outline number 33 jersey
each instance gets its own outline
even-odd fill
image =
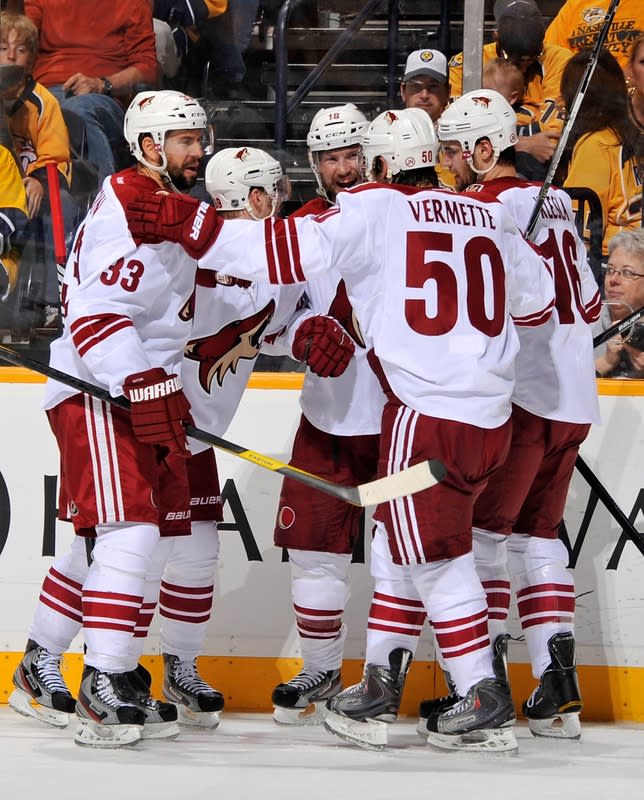
[[[516,383],[512,401],[532,413],[548,419],[576,423],[595,423],[601,421],[596,386],[591,324],[598,319],[601,311],[601,300],[598,287],[589,265],[585,247],[577,232],[570,198],[564,191],[550,187],[535,227],[533,238],[553,272],[555,284],[555,310],[547,323],[536,328],[518,328],[520,348],[516,363]],[[499,199],[512,216],[520,230],[526,230],[541,185],[509,177],[496,179],[470,187],[469,191],[481,191]]]
[[[128,229],[125,210],[127,204],[144,192],[157,192],[160,186],[150,178],[129,169],[108,178],[78,231],[66,267],[61,300],[65,322],[63,334],[51,347],[51,366],[99,386],[116,396],[122,394],[122,383],[127,375],[154,367],[163,367],[170,373],[180,373],[183,351],[191,331],[191,320],[183,319],[179,313],[193,292],[197,265],[181,248],[168,244],[137,246]],[[43,406],[48,409],[75,393],[73,389],[49,380]]]

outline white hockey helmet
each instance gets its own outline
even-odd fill
[[[198,101],[189,96],[175,90],[142,91],[135,96],[126,112],[124,122],[124,134],[131,152],[137,161],[162,174],[166,174],[167,162],[164,147],[166,134],[170,131],[181,130],[196,130],[203,129],[206,136],[203,149],[207,155],[212,151],[213,140],[212,129],[208,123],[206,113]],[[142,134],[149,134],[158,147],[162,162],[160,166],[147,161],[140,146],[140,138]]]
[[[288,198],[289,192],[288,179],[284,176],[279,162],[263,150],[251,147],[234,147],[220,150],[208,162],[205,173],[205,185],[217,209],[224,211],[235,211],[245,209],[254,217],[249,201],[250,192],[254,188],[263,188],[272,201],[274,214],[282,201]]]
[[[516,114],[508,102],[500,93],[490,89],[479,89],[468,93],[453,101],[439,118],[437,128],[438,137],[441,142],[456,141],[460,144],[465,158],[471,164],[472,154],[478,140],[485,137],[489,139],[495,153],[495,164],[501,151],[516,144],[518,138],[516,129],[517,123]]]
[[[374,180],[373,168],[376,157],[383,157],[387,163],[387,181],[400,172],[436,166],[439,144],[433,123],[430,117],[422,108],[407,108],[402,110],[386,111],[377,116],[369,125],[363,139],[363,150],[368,178]]]
[[[313,118],[307,137],[309,163],[318,184],[318,193],[329,199],[319,173],[318,165],[319,161],[319,153],[362,144],[362,136],[368,125],[368,120],[360,110],[352,102],[343,105],[320,109]]]

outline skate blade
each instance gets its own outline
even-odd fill
[[[81,719],[79,727],[74,736],[74,742],[81,747],[89,747],[105,749],[114,749],[136,745],[142,738],[143,725],[103,725],[90,720]]]
[[[323,723],[325,729],[329,732],[350,743],[366,749],[381,750],[385,748],[388,741],[387,737],[388,723],[376,720],[368,720],[360,721],[329,711],[326,716]]]
[[[416,727],[416,731],[421,738],[426,741],[427,740],[428,732],[427,726],[428,718],[419,717]]]
[[[178,715],[178,723],[185,726],[206,728],[214,730],[219,726],[220,720],[220,712],[197,712],[182,705],[177,705]]]
[[[577,713],[562,714],[553,718],[541,720],[528,719],[529,728],[533,736],[541,738],[566,739],[576,741],[581,740],[581,726],[578,712]]]
[[[33,718],[48,725],[59,728],[65,728],[69,723],[69,714],[35,703],[29,694],[23,690],[16,688],[8,698],[8,702],[12,709],[23,716]]]
[[[319,725],[323,723],[327,714],[326,701],[324,700],[317,703],[312,703],[305,708],[286,708],[279,706],[274,706],[273,715],[273,719],[276,723],[281,725],[308,726]]]
[[[143,727],[141,739],[149,740],[172,740],[177,738],[181,731],[178,722],[164,722],[150,723],[146,722]]]
[[[518,754],[518,745],[511,726],[502,728],[484,729],[461,734],[441,734],[436,732],[428,731],[427,740],[428,744],[434,749],[441,752],[475,752],[514,756]]]

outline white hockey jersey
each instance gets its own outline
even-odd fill
[[[564,191],[550,187],[534,230],[532,238],[553,271],[556,297],[554,312],[548,322],[535,328],[519,328],[520,351],[516,361],[516,382],[512,401],[532,413],[548,419],[577,423],[595,423],[600,421],[599,405],[596,386],[591,324],[598,318],[601,310],[601,298],[597,284],[588,263],[586,249],[576,230],[570,198]],[[508,210],[521,231],[526,229],[541,186],[515,177],[494,179],[472,187],[468,191],[481,191],[498,198]]]
[[[203,265],[228,274],[289,284],[324,272],[334,264],[346,282],[348,296],[368,343],[372,344],[394,393],[407,405],[422,414],[460,421],[487,428],[498,427],[509,418],[518,340],[515,325],[539,325],[549,317],[554,305],[553,280],[545,263],[524,239],[503,206],[497,202],[438,190],[418,190],[407,187],[366,184],[338,194],[337,207],[318,217],[265,221],[262,231],[247,223],[223,224],[213,245],[200,260]]]
[[[166,244],[137,246],[129,231],[124,210],[127,204],[145,192],[155,192],[159,188],[156,182],[132,168],[108,177],[78,232],[66,266],[62,297],[65,324],[62,336],[52,343],[50,362],[52,367],[91,383],[116,396],[123,394],[122,383],[128,375],[155,367],[165,368],[168,373],[180,373],[184,347],[190,335],[191,321],[181,317],[180,312],[193,292],[197,264],[180,249]],[[72,388],[50,380],[46,388],[43,406],[47,410],[77,392]]]
[[[237,409],[265,337],[280,331],[292,315],[303,292],[302,285],[280,286],[228,278],[207,270],[197,270],[195,293],[180,313],[181,317],[192,321],[192,331],[186,345],[182,373],[185,394],[191,405],[191,412],[196,426],[218,435],[224,434]],[[195,453],[208,447],[190,438],[190,450]]]

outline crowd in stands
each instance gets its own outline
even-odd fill
[[[34,327],[57,324],[57,295],[50,196],[60,194],[65,249],[68,253],[75,228],[104,177],[131,163],[123,135],[124,112],[135,91],[146,88],[176,88],[198,96],[205,90],[219,98],[241,97],[247,70],[244,56],[254,28],[263,17],[275,19],[279,3],[250,0],[129,0],[95,0],[90,5],[72,0],[3,0],[0,40],[0,64],[24,67],[19,85],[3,90],[3,125],[11,134],[0,141],[13,151],[21,171],[25,197],[9,194],[10,170],[3,167],[0,221],[26,214],[26,224],[6,228],[2,254],[0,328],[17,327],[17,315]],[[583,227],[589,247],[591,222],[601,225],[601,262],[611,258],[611,238],[623,231],[641,228],[644,105],[644,13],[640,0],[621,0],[556,173],[555,183],[570,189],[589,189],[598,197],[602,221],[584,219]],[[493,5],[495,24],[493,40],[483,46],[483,88],[497,89],[518,113],[517,169],[527,179],[543,180],[559,141],[566,111],[572,103],[610,1],[566,0],[548,26],[535,0],[496,0]],[[423,108],[434,122],[463,87],[463,53],[449,54],[427,49],[410,54],[400,85],[401,106]],[[22,273],[28,274],[29,292],[39,285],[39,298],[30,308],[10,309],[23,301],[20,285]],[[442,185],[454,188],[454,176],[437,165]],[[83,174],[89,175],[89,192],[77,192]],[[606,284],[623,281],[623,274],[613,272]],[[48,162],[56,164],[56,172],[46,171]],[[54,175],[58,186],[49,185]]]

